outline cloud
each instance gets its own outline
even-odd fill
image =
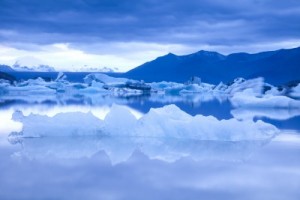
[[[32,48],[27,48],[28,43],[18,43],[12,46],[18,46],[16,47],[12,47],[4,45],[0,45],[0,63],[9,65],[13,65],[14,63],[22,58],[26,57],[27,59],[26,63],[33,63],[38,64],[34,61],[39,60],[40,64],[53,66],[58,70],[75,71],[87,67],[99,68],[106,67],[118,67],[122,71],[126,71],[130,69],[134,66],[142,65],[145,61],[154,59],[173,50],[177,50],[177,52],[185,52],[189,47],[174,44],[164,45],[153,43],[127,42],[108,42],[106,43],[102,43],[86,44],[82,43],[78,44],[60,43],[37,45],[34,44],[28,45]],[[32,58],[32,62],[31,60],[27,58]]]
[[[89,54],[109,54],[94,46],[106,46],[110,52],[120,50],[120,44],[133,45],[129,50],[133,54],[139,54],[140,50],[135,44],[147,44],[151,45],[156,44],[162,47],[152,55],[167,51],[165,46],[175,46],[185,50],[185,52],[176,48],[168,51],[188,53],[193,49],[208,46],[210,50],[217,46],[223,49],[239,46],[242,51],[253,51],[255,46],[263,44],[284,44],[290,41],[300,41],[300,24],[300,2],[296,0],[275,1],[267,0],[234,0],[230,2],[219,0],[212,1],[206,0],[191,0],[187,1],[179,0],[168,1],[148,0],[133,0],[129,1],[111,0],[62,0],[58,1],[48,0],[41,1],[37,0],[0,0],[0,19],[1,23],[0,34],[0,44],[20,49],[37,48],[58,43],[68,44],[74,48],[79,48]],[[149,52],[157,48],[150,48]],[[120,54],[114,54],[117,58]],[[93,48],[88,48],[89,44]],[[131,62],[127,65],[136,63]]]
[[[101,1],[89,0],[69,0],[55,1],[47,0],[43,1],[33,0],[28,1],[2,0],[0,9],[1,13],[2,29],[16,32],[18,37],[24,32],[28,35],[41,34],[43,38],[35,37],[21,37],[20,40],[26,41],[26,38],[39,43],[43,43],[84,41],[88,42],[93,41],[134,41],[165,42],[169,43],[178,42],[201,42],[216,43],[214,38],[221,38],[217,43],[222,44],[221,39],[227,39],[233,43],[250,40],[253,33],[261,37],[255,39],[266,40],[269,36],[270,31],[272,31],[272,38],[277,37],[288,37],[300,32],[300,27],[297,22],[300,20],[300,4],[293,0],[289,0],[282,2],[276,2],[264,0],[260,2],[253,0],[244,1],[236,0],[230,3],[218,0],[213,2],[206,0],[196,0],[186,1],[178,0],[170,1],[144,0],[140,1],[134,0],[130,1],[108,0]],[[184,35],[187,37],[178,37],[178,35]],[[190,37],[190,36],[198,35],[198,37]],[[4,38],[9,40],[9,37]]]

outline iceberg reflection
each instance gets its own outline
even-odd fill
[[[13,144],[22,144],[22,151],[16,154],[28,157],[34,159],[45,159],[54,158],[75,159],[85,157],[90,157],[103,150],[109,157],[113,164],[124,162],[137,150],[142,152],[151,159],[157,159],[169,162],[173,162],[184,157],[190,157],[197,161],[205,159],[236,161],[241,161],[248,158],[250,154],[263,145],[267,143],[279,132],[277,128],[270,124],[259,121],[255,122],[251,120],[239,121],[235,119],[223,120],[219,120],[214,117],[200,115],[192,116],[179,109],[176,105],[171,105],[156,109],[152,109],[147,113],[141,116],[134,115],[134,112],[125,106],[113,105],[103,119],[98,118],[91,112],[73,112],[61,113],[51,116],[32,114],[25,116],[19,112],[14,113],[13,119],[23,124],[22,131],[11,133],[8,140]]]
[[[168,162],[173,162],[182,158],[189,157],[196,161],[207,160],[240,161],[247,160],[251,154],[269,142],[270,140],[236,141],[210,141],[190,139],[166,138],[125,137],[112,137],[108,136],[100,137],[96,136],[76,137],[61,137],[57,136],[36,138],[11,136],[10,141],[12,144],[21,145],[22,147],[20,152],[15,153],[15,156],[24,156],[31,159],[51,160],[54,159],[73,159],[90,158],[99,152],[104,151],[110,159],[112,164],[116,164],[126,162],[132,155],[137,150],[141,152],[151,159],[156,159]]]

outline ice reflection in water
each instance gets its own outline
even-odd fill
[[[300,185],[300,149],[299,128],[290,133],[282,130],[274,139],[238,141],[227,141],[168,138],[93,136],[51,136],[46,136],[38,138],[20,137],[9,137],[11,144],[0,145],[0,189],[0,199],[200,199],[286,199],[297,200],[300,195],[299,189]],[[20,110],[27,117],[30,113],[51,116],[61,112],[66,113],[77,111],[84,113],[102,113],[96,117],[104,119],[109,111],[111,104],[76,106],[65,105],[61,107],[41,105],[30,106],[15,104],[7,109],[1,110],[2,115],[6,120],[5,124],[14,123],[10,120],[13,111]],[[287,123],[292,119],[299,117],[299,111],[294,111],[271,109],[232,110],[232,115],[242,120],[251,120],[257,117],[268,117]],[[178,102],[177,105],[185,111],[193,115],[201,113],[205,115],[213,114],[209,107],[215,107],[215,102],[211,104],[202,102],[196,109],[189,103]],[[125,103],[141,114],[149,111],[150,107],[161,107],[162,104],[144,101],[144,106],[138,102],[130,101]],[[231,118],[230,107],[220,107],[218,120]],[[7,140],[9,129],[1,133],[2,141]],[[2,122],[0,127],[6,127]],[[20,128],[13,131],[19,132]]]
[[[299,197],[300,173],[300,162],[298,158],[300,151],[300,143],[288,142],[285,132],[278,138],[262,148],[244,143],[229,144],[204,142],[180,141],[155,142],[155,139],[135,138],[137,140],[143,140],[151,145],[156,144],[150,148],[140,146],[136,151],[129,147],[131,143],[124,138],[47,138],[23,139],[24,149],[32,150],[33,155],[40,155],[43,159],[13,156],[13,160],[9,155],[16,150],[0,150],[2,161],[0,165],[1,174],[0,187],[6,189],[0,191],[1,200],[12,196],[16,199],[31,199],[35,197],[39,199],[92,199],[96,198],[111,199],[179,199],[197,199],[201,197],[207,199],[289,199],[295,200]],[[196,161],[187,156],[174,162],[166,162],[157,156],[176,149],[170,156],[175,156],[179,152],[187,152],[200,157],[200,160]],[[78,154],[85,154],[87,149],[92,149],[97,146],[106,147],[106,151],[99,151],[89,158],[79,158]],[[51,154],[51,150],[45,152],[46,148],[55,149],[61,152],[60,156],[67,156],[67,158],[44,159]],[[255,149],[252,155],[242,162],[236,162],[236,158],[244,157],[243,153],[247,153],[247,147],[251,152]],[[111,164],[110,159],[120,160],[126,158],[123,162]],[[64,150],[66,146],[71,147],[68,153]],[[299,136],[293,135],[294,139],[300,140]],[[191,146],[186,144],[191,142]],[[72,148],[76,150],[72,153]]]
[[[243,141],[207,141],[191,139],[165,138],[124,137],[95,136],[61,137],[58,136],[54,137],[43,137],[39,138],[23,137],[10,137],[11,144],[21,145],[21,151],[17,152],[14,156],[24,156],[31,159],[51,160],[56,159],[74,159],[89,158],[95,155],[97,152],[104,151],[107,155],[113,164],[125,162],[129,159],[134,152],[138,150],[144,154],[150,159],[156,159],[168,162],[173,162],[182,158],[188,157],[196,161],[207,160],[223,160],[236,162],[240,162],[248,159],[251,154],[269,142],[269,140]]]

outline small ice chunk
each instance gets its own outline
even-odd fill
[[[298,98],[300,98],[300,82],[296,87],[292,88],[292,90],[290,94],[290,96]]]
[[[267,95],[260,97],[255,96],[250,89],[242,92],[239,92],[235,94],[234,95],[230,100],[231,102],[234,107],[253,107],[276,108],[300,108],[300,101],[295,100],[285,96],[279,96]]]
[[[281,120],[285,120],[298,116],[300,116],[300,106],[299,108],[289,109],[284,108],[280,109],[276,108],[269,108],[271,107],[266,108],[262,107],[258,108],[253,108],[242,107],[238,108],[231,110],[231,114],[235,117],[234,118],[241,120],[251,120],[255,118],[256,117],[266,117],[272,119]]]
[[[93,74],[89,74],[84,78],[84,82],[88,84],[90,84],[94,81],[103,83],[104,84],[109,84],[113,85],[118,84],[123,84],[130,80],[129,79],[123,78],[116,78],[109,76],[105,74],[99,73],[91,73]]]

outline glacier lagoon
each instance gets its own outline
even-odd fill
[[[300,195],[299,189],[300,185],[300,111],[298,85],[286,92],[269,85],[269,91],[262,91],[266,85],[262,79],[244,80],[238,79],[231,85],[220,84],[215,86],[203,83],[182,84],[163,82],[150,84],[155,91],[145,93],[119,86],[128,81],[113,79],[101,75],[97,77],[87,77],[86,83],[70,83],[61,78],[49,83],[38,79],[14,85],[2,82],[2,87],[0,115],[1,119],[0,130],[0,174],[0,199],[200,199],[297,199]]]

